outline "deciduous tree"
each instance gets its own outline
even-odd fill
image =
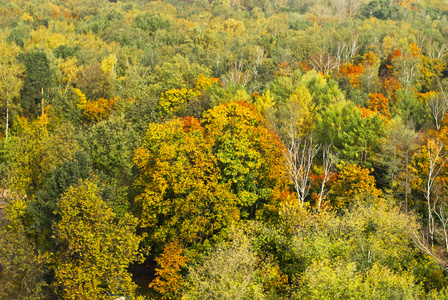
[[[65,299],[108,299],[112,297],[125,296],[136,300],[135,291],[136,287],[126,269],[130,263],[138,259],[138,250],[140,239],[135,233],[135,228],[138,220],[128,215],[117,221],[113,212],[100,197],[100,190],[95,182],[91,180],[79,181],[78,186],[69,188],[61,198],[57,206],[57,211],[62,218],[54,225],[54,234],[60,250],[55,255],[55,283],[58,294]]]

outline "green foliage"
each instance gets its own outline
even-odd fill
[[[123,114],[118,113],[105,120],[100,122],[90,127],[86,134],[84,141],[84,148],[92,161],[94,168],[104,173],[110,178],[118,179],[122,182],[126,182],[127,178],[132,177],[132,156],[139,142],[139,140],[131,124],[127,122]]]
[[[30,36],[31,30],[31,26],[28,25],[21,22],[19,23],[14,24],[15,26],[11,28],[9,35],[6,40],[6,42],[10,43],[14,42],[17,46],[23,47],[25,42],[31,35]]]
[[[17,63],[15,59],[7,53],[3,53],[6,55],[0,58],[0,94],[1,112],[5,115],[5,119],[4,126],[4,135],[6,140],[8,138],[9,128],[11,121],[17,113],[19,109],[18,101],[20,94],[20,92],[25,82],[20,78],[24,70],[22,65]],[[7,47],[2,50],[10,50],[15,51],[12,49],[8,49]]]
[[[414,124],[417,130],[418,130],[427,123],[429,123],[431,119],[430,111],[428,105],[424,103],[423,99],[418,99],[415,94],[404,90],[400,90],[397,94],[398,102],[396,106],[397,112],[400,117],[404,120],[408,120]]]
[[[132,22],[133,26],[142,30],[146,33],[150,35],[154,35],[157,30],[163,30],[163,29],[167,30],[169,29],[171,25],[169,21],[169,20],[161,18],[160,16],[159,16],[146,13],[144,14],[138,15]]]
[[[85,68],[84,72],[77,78],[76,82],[76,86],[82,90],[86,96],[88,100],[95,100],[101,98],[109,99],[112,97],[114,90],[113,76],[109,73],[104,71],[99,63],[92,63]]]
[[[391,271],[386,267],[382,268],[374,264],[367,274],[363,275],[356,271],[356,264],[352,263],[347,264],[338,262],[334,263],[330,263],[326,261],[315,263],[309,267],[302,278],[304,287],[296,297],[299,299],[389,299],[415,299],[419,296],[420,289],[414,282],[414,277],[408,273],[397,274]]]
[[[22,53],[19,57],[19,61],[23,63],[25,67],[25,84],[22,93],[21,102],[23,110],[30,116],[37,116],[42,110],[42,98],[48,98],[49,94],[49,89],[52,85],[53,81],[53,73],[50,66],[50,62],[45,52],[39,52],[35,51],[25,55]]]
[[[190,265],[186,284],[184,289],[183,298],[188,299],[275,299],[282,296],[269,289],[270,285],[282,286],[284,278],[268,258],[264,258],[258,257],[252,244],[252,239],[247,236],[241,229],[232,228],[227,239],[220,242],[212,249],[207,253],[195,264]]]
[[[0,245],[6,258],[0,257],[1,264],[10,268],[0,275],[2,298],[70,298],[89,299],[118,298],[126,295],[107,290],[108,285],[133,287],[124,271],[132,258],[123,254],[123,264],[115,269],[108,262],[118,264],[121,246],[133,252],[127,242],[135,241],[135,220],[127,214],[132,210],[140,219],[146,243],[155,247],[144,266],[136,267],[135,282],[143,282],[146,275],[151,279],[151,298],[186,298],[335,299],[446,298],[448,261],[446,250],[446,166],[441,167],[430,193],[437,206],[426,210],[424,193],[430,166],[424,145],[429,138],[446,147],[446,55],[448,31],[446,1],[250,0],[182,1],[102,0],[30,1],[0,1],[0,192],[0,219],[4,200],[18,229],[6,228],[1,230]],[[298,205],[286,173],[283,142],[291,140],[291,134],[333,147],[330,156],[343,162],[326,168],[325,156],[315,155],[309,176],[310,204],[322,195],[323,203],[316,214],[308,205]],[[249,222],[256,224],[253,236],[225,237],[223,230]],[[53,251],[54,264],[47,264],[37,249]],[[393,197],[389,202],[400,204],[401,211],[378,198]],[[109,275],[113,269],[124,275],[123,279]],[[438,116],[437,130],[431,120],[431,113]],[[433,229],[434,244],[426,243]],[[50,296],[47,285],[60,294]],[[98,242],[107,248],[100,255]],[[416,132],[406,129],[413,122]],[[415,248],[410,235],[422,249]],[[396,122],[401,118],[406,128]]]
[[[382,20],[393,19],[397,19],[397,14],[399,10],[399,5],[393,4],[387,0],[372,0],[367,4],[362,7],[362,15],[367,18],[375,17]]]
[[[56,221],[59,221],[60,215],[56,214],[57,206],[61,196],[68,188],[77,184],[80,179],[87,179],[92,173],[91,162],[86,154],[81,152],[77,152],[72,160],[66,162],[54,170],[51,175],[46,181],[42,189],[35,195],[35,201],[31,201],[26,209],[31,216],[33,221],[30,229],[40,245],[47,247],[55,247],[52,243],[52,238],[53,232],[52,228]]]
[[[88,155],[92,162],[92,167],[100,177],[104,189],[103,198],[113,209],[116,214],[121,216],[128,211],[129,206],[128,191],[136,177],[135,166],[132,160],[135,151],[140,143],[140,138],[134,129],[133,124],[128,122],[123,113],[117,112],[108,119],[98,123],[89,128],[85,135],[83,142],[83,147]]]
[[[284,177],[283,160],[282,152],[283,146],[276,135],[264,125],[265,120],[260,115],[252,104],[240,101],[220,105],[204,113],[202,122],[206,135],[211,137],[213,141],[213,152],[216,156],[218,165],[222,173],[222,181],[229,184],[233,192],[238,196],[244,218],[254,218],[258,208],[272,201],[274,190],[286,184]]]
[[[62,58],[64,59],[75,56],[78,51],[82,49],[81,48],[79,45],[73,46],[62,45],[58,47],[53,49],[53,52],[56,58]]]
[[[383,125],[384,121],[378,114],[363,117],[361,111],[350,102],[340,102],[340,103],[332,105],[323,110],[318,116],[315,132],[318,142],[331,142],[336,153],[340,153],[340,159],[355,163],[362,164],[369,166],[371,165],[373,157],[378,150],[380,138],[383,136]]]
[[[41,169],[43,156],[42,155],[43,149],[42,145],[47,137],[47,131],[42,129],[37,121],[29,125],[26,123],[19,137],[10,139],[12,144],[16,150],[12,152],[11,167],[11,178],[10,187],[11,189],[20,193],[25,193],[31,196],[42,186],[44,177],[45,170]]]
[[[154,72],[151,77],[152,84],[151,88],[156,95],[158,95],[162,92],[172,89],[192,88],[196,82],[197,78],[201,74],[209,78],[210,73],[209,69],[197,63],[191,63],[186,58],[179,55],[177,55],[172,58],[161,65],[154,68]]]

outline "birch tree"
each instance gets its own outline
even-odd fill
[[[22,88],[24,83],[20,76],[24,71],[22,65],[17,64],[12,57],[0,57],[0,99],[5,107],[5,138],[7,141],[8,137],[9,127],[11,111],[15,108],[14,100],[20,96],[20,92]]]

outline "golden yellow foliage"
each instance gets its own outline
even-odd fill
[[[376,198],[382,194],[382,191],[376,188],[375,178],[370,174],[373,170],[366,169],[360,166],[353,164],[346,164],[344,163],[338,166],[341,169],[338,175],[338,178],[332,187],[331,186],[330,195],[331,201],[336,208],[342,208],[353,201],[357,197],[367,197],[372,196]]]

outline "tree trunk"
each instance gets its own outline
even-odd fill
[[[7,98],[6,113],[6,122],[5,137],[6,141],[8,140],[8,136],[9,122],[9,101]]]
[[[42,116],[43,118],[44,114],[44,99],[43,95],[44,91],[43,92],[43,87],[41,87],[41,91],[42,97],[41,102]]]

